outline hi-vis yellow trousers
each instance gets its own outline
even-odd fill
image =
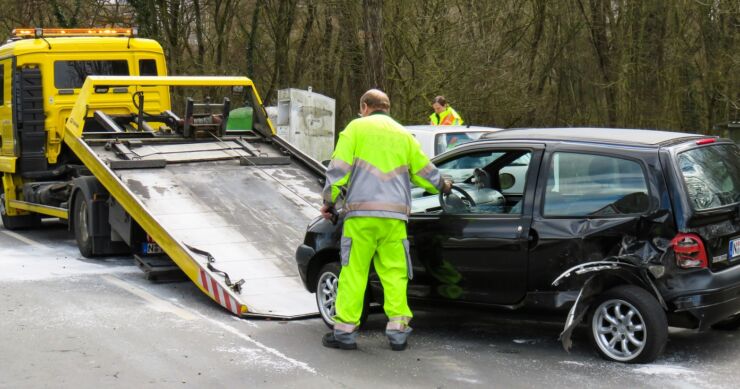
[[[412,315],[407,302],[407,284],[411,275],[406,226],[406,222],[398,219],[359,216],[346,219],[341,240],[342,269],[339,278],[336,304],[335,329],[351,333],[360,323],[370,266],[372,262],[383,286],[384,292],[384,310],[390,322],[400,322],[402,328],[407,326]]]

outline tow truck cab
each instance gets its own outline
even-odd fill
[[[166,64],[162,48],[156,41],[136,37],[136,30],[131,28],[77,29],[54,29],[27,28],[13,30],[12,36],[0,49],[0,141],[0,172],[2,176],[1,209],[4,226],[10,229],[30,227],[39,224],[40,214],[67,219],[66,213],[53,208],[66,208],[64,196],[54,192],[58,189],[44,184],[40,194],[38,185],[31,189],[28,184],[64,180],[67,170],[81,167],[74,162],[74,157],[63,145],[65,126],[87,75],[146,76],[166,76]],[[141,87],[100,88],[96,92],[95,101],[112,108],[107,113],[125,115],[137,111],[137,102],[130,96],[140,91],[148,111],[163,112],[170,110],[170,94],[167,86]],[[43,197],[52,208],[28,205],[31,190],[36,192],[36,197]],[[152,127],[158,128],[160,124],[154,123]],[[53,197],[59,197],[59,201],[53,201]]]

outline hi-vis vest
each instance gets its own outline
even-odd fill
[[[418,142],[408,131],[386,114],[380,112],[376,112],[368,116],[353,120],[341,133],[326,174],[326,184],[322,194],[325,203],[334,204],[341,200],[347,217],[359,216],[380,217],[407,220],[411,207],[410,181],[431,193],[437,193],[443,186],[444,182],[437,168],[433,165],[422,151]],[[343,200],[339,198],[343,188],[347,189]]]
[[[453,109],[449,106],[447,106],[446,110],[439,114],[433,112],[429,117],[432,125],[462,125],[464,122],[460,115]]]

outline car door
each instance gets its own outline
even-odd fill
[[[417,188],[412,191],[414,196],[408,231],[416,278],[409,288],[409,296],[492,304],[514,304],[522,300],[526,293],[528,246],[534,187],[544,146],[539,144],[484,144],[466,146],[435,161],[443,175],[451,176],[458,186],[470,195],[476,204],[469,208],[462,200],[446,211],[442,209],[438,196],[425,195]],[[515,187],[521,187],[521,193],[510,192]]]
[[[658,208],[661,203],[660,194],[666,192],[664,184],[653,175],[647,175],[648,169],[656,171],[658,162],[656,153],[651,150],[619,150],[613,146],[597,146],[586,148],[561,145],[549,148],[542,165],[534,209],[533,233],[537,237],[530,252],[530,274],[529,283],[534,290],[544,291],[551,290],[554,279],[567,269],[582,263],[601,260],[611,255],[617,255],[624,237],[635,237],[640,228],[640,217]],[[661,229],[672,229],[666,222]]]

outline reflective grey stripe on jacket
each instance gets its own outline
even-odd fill
[[[422,169],[416,173],[416,175],[426,180],[437,188],[437,190],[442,190],[444,185],[444,180],[441,174],[436,166],[430,162]]]
[[[407,165],[401,166],[389,172],[383,172],[366,161],[357,158],[353,165],[345,206],[347,217],[363,215],[364,216],[373,216],[386,217],[406,220],[411,207],[410,184],[410,177]],[[376,215],[372,213],[380,212]]]
[[[330,162],[326,172],[326,182],[322,194],[323,200],[328,203],[333,203],[332,198],[332,185],[339,181],[349,173],[353,167],[340,159],[332,159]]]

